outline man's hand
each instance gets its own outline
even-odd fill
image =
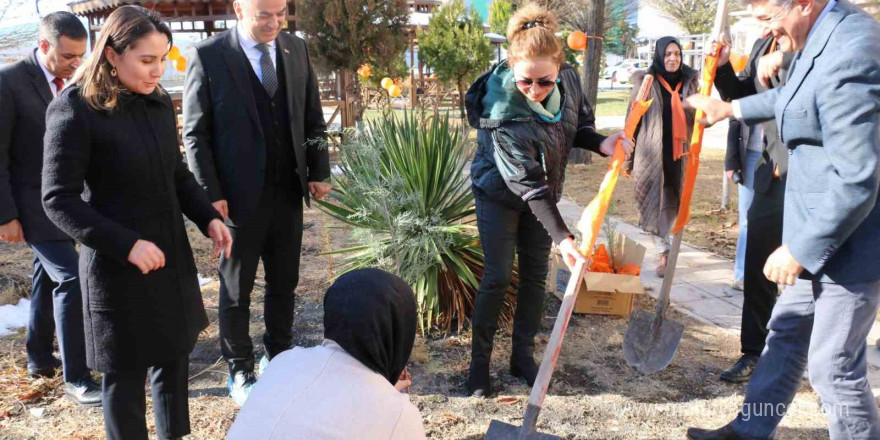
[[[145,275],[151,271],[158,269],[165,266],[165,255],[154,243],[144,240],[138,239],[128,255],[128,261],[136,266]]]
[[[758,58],[757,70],[758,78],[761,84],[766,87],[769,87],[771,79],[777,76],[780,69],[781,69],[783,62],[783,51],[776,51]]]
[[[689,96],[685,101],[685,107],[702,110],[706,116],[697,121],[707,127],[721,121],[733,117],[733,108],[730,103],[697,94]]]
[[[633,150],[634,146],[633,142],[625,137],[624,131],[620,131],[607,137],[601,144],[599,149],[601,153],[607,156],[612,156],[616,147],[616,144],[619,139],[622,139],[622,146],[627,158],[630,156]]]
[[[778,284],[790,286],[794,285],[796,279],[803,271],[805,268],[798,263],[790,252],[788,245],[783,245],[771,254],[764,267],[764,273],[767,279]]]
[[[11,243],[20,243],[24,242],[24,236],[22,227],[18,219],[14,219],[0,226],[0,241],[3,241]]]
[[[332,187],[330,183],[320,182],[309,182],[308,185],[309,191],[313,199],[318,200],[322,200],[325,195],[331,191]]]
[[[734,182],[733,176],[734,176],[735,171],[733,170],[727,170],[725,173],[728,179],[732,182]]]
[[[731,41],[725,36],[721,35],[712,38],[709,43],[704,48],[706,55],[714,55],[716,50],[717,44],[721,43],[722,48],[717,61],[717,65],[720,67],[729,63],[731,50]]]
[[[221,252],[225,252],[226,257],[228,258],[231,252],[232,238],[229,230],[225,224],[220,220],[214,219],[209,224],[207,231],[209,236],[214,243],[213,257],[216,258],[220,256]]]
[[[228,208],[228,204],[226,200],[219,200],[212,203],[214,207],[222,217],[224,220],[228,220],[229,215]]]

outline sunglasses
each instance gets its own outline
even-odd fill
[[[521,87],[525,88],[526,87],[530,87],[535,84],[543,88],[546,88],[555,85],[557,81],[548,79],[533,80],[533,79],[528,78],[526,79],[520,79],[516,80],[516,84]]]

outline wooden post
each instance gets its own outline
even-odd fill
[[[728,209],[730,204],[730,181],[725,174],[722,178],[723,184],[722,190],[721,207],[724,209]]]
[[[410,39],[410,50],[411,54],[410,73],[411,81],[410,94],[411,108],[415,109],[417,105],[418,97],[416,91],[415,74],[414,70],[416,66],[415,59],[415,46],[416,32],[417,28],[415,27],[411,30]]]

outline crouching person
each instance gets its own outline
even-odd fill
[[[343,275],[328,289],[324,301],[324,342],[320,346],[309,348],[298,347],[280,354],[271,361],[251,393],[228,434],[227,440],[261,439],[266,440],[299,439],[326,440],[359,438],[368,439],[425,439],[420,412],[401,390],[410,384],[405,369],[414,344],[416,329],[416,306],[413,291],[401,278],[377,269],[359,269]]]

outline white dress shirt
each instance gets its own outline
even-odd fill
[[[49,72],[49,71],[40,58],[37,53],[38,49],[34,51],[34,55],[37,61],[37,63],[41,68],[46,78],[48,85],[53,97],[57,97],[58,93],[57,86],[53,82],[56,76]]]
[[[251,66],[262,83],[262,70],[260,64],[260,60],[263,54],[257,47],[259,43],[250,36],[246,30],[245,31],[239,23],[236,27],[240,46],[244,52]],[[273,65],[276,69],[277,73],[276,52],[276,44],[274,40],[266,44],[269,46],[269,52]]]

